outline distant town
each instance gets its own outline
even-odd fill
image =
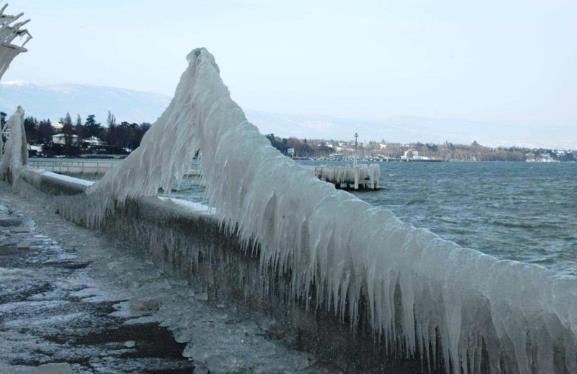
[[[326,160],[351,160],[356,153],[358,159],[370,161],[403,161],[426,162],[461,161],[501,161],[554,162],[577,161],[577,150],[513,147],[488,147],[474,142],[470,144],[455,144],[448,142],[441,144],[419,143],[397,143],[384,140],[379,141],[359,142],[355,148],[355,141],[311,139],[282,138],[270,133],[266,136],[274,147],[287,156],[295,159]],[[151,125],[147,123],[118,122],[113,114],[109,112],[104,126],[100,123],[94,115],[88,115],[84,120],[79,116],[73,119],[69,113],[58,121],[40,120],[30,116],[25,119],[25,125],[30,157],[75,157],[98,158],[120,158],[126,156],[139,146],[142,138]],[[0,113],[0,123],[3,129],[6,119],[6,113]]]
[[[577,151],[573,150],[547,149],[535,149],[519,147],[499,147],[495,148],[483,146],[475,142],[468,145],[449,143],[437,144],[409,143],[405,144],[383,141],[358,142],[356,153],[359,159],[370,161],[404,161],[427,162],[460,161],[510,161],[543,162],[577,161]],[[287,138],[279,138],[270,133],[267,137],[273,146],[286,155],[298,159],[344,160],[352,159],[355,153],[355,141],[323,140]]]

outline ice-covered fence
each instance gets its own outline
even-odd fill
[[[388,356],[382,346],[375,345],[370,334],[353,331],[345,324],[341,324],[335,316],[319,308],[316,313],[307,311],[289,298],[290,277],[276,277],[272,280],[263,276],[259,263],[258,251],[245,251],[238,237],[225,232],[213,210],[201,204],[169,198],[148,197],[129,201],[106,219],[101,228],[105,235],[109,235],[114,242],[126,241],[124,248],[130,249],[137,256],[144,255],[147,261],[152,261],[167,275],[182,277],[194,293],[202,295],[220,308],[231,308],[231,319],[239,309],[244,316],[249,312],[255,316],[253,321],[262,326],[272,318],[287,342],[298,336],[298,349],[313,352],[318,360],[330,360],[333,366],[351,373],[384,372],[394,374],[421,373],[421,364],[417,359],[400,361]],[[72,197],[66,195],[81,194],[92,182],[26,167],[14,189],[31,200],[47,205],[48,209],[60,210],[61,203]],[[191,358],[211,361],[221,353],[205,347],[209,354]],[[225,353],[229,364],[240,353],[233,351]],[[252,352],[251,343],[247,341],[246,345],[249,357],[263,352]],[[173,332],[177,338],[183,333],[178,329]],[[186,310],[171,310],[178,315]],[[188,346],[185,351],[196,350]]]
[[[3,76],[13,59],[19,54],[26,51],[24,47],[30,40],[32,38],[29,32],[23,28],[29,21],[15,22],[22,17],[23,13],[16,15],[12,15],[4,14],[8,4],[5,4],[0,10],[0,79]]]
[[[283,156],[246,119],[242,111],[231,99],[212,56],[205,49],[196,49],[189,56],[189,63],[170,106],[143,139],[142,145],[122,163],[89,188],[86,194],[62,201],[61,212],[88,226],[103,226],[129,201],[158,193],[159,188],[169,189],[185,172],[195,154],[200,151],[208,197],[225,229],[250,248],[256,246],[262,279],[271,283],[280,278],[285,279],[285,292],[289,298],[339,318],[355,326],[366,326],[388,353],[398,357],[419,357],[428,362],[444,362],[449,372],[519,372],[558,373],[577,372],[577,281],[573,278],[558,278],[541,267],[510,261],[502,261],[444,240],[426,230],[417,229],[400,221],[388,210],[372,207],[352,195],[321,182],[307,170]]]
[[[105,174],[110,169],[117,163],[121,161],[116,159],[77,159],[55,158],[33,158],[29,160],[29,167],[42,169],[58,173],[70,175],[91,175],[96,176]]]
[[[11,182],[17,179],[23,167],[27,164],[28,156],[28,145],[26,139],[26,135],[24,127],[24,110],[19,106],[16,111],[8,120],[1,134],[0,146],[1,150],[0,171],[0,178],[7,181]],[[9,140],[4,144],[5,137]]]
[[[193,156],[200,151],[208,199],[215,209],[223,225],[245,243],[258,243],[261,268],[265,278],[288,277],[290,281],[287,291],[293,299],[314,304],[355,326],[362,322],[369,326],[380,343],[397,356],[441,359],[454,372],[577,372],[577,281],[573,278],[559,279],[541,267],[510,261],[503,261],[442,239],[426,230],[418,229],[400,221],[391,211],[371,206],[348,193],[336,190],[275,150],[247,119],[238,105],[232,101],[212,55],[204,49],[196,49],[188,55],[189,66],[182,77],[170,106],[146,134],[139,148],[91,188],[82,200],[70,202],[64,212],[77,221],[96,227],[127,200],[157,194],[159,188],[167,190],[181,177]]]

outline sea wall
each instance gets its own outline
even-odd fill
[[[232,312],[242,310],[245,316],[253,311],[259,316],[264,312],[278,322],[269,328],[270,338],[292,346],[296,349],[308,351],[347,372],[427,373],[444,372],[443,363],[423,360],[419,357],[406,358],[396,357],[374,338],[371,333],[366,318],[361,318],[358,324],[352,324],[349,318],[338,318],[326,311],[326,306],[315,304],[316,297],[312,294],[308,300],[296,300],[291,297],[290,270],[283,275],[275,269],[261,267],[260,248],[254,243],[243,243],[236,234],[225,231],[218,217],[209,209],[200,205],[169,198],[146,197],[127,201],[122,207],[118,207],[100,228],[104,233],[131,250],[136,257],[152,261],[170,276],[187,280],[197,293],[206,293],[208,300],[221,307],[225,304]],[[22,171],[20,183],[21,191],[31,186],[38,191],[33,192],[55,195],[55,205],[59,206],[64,201],[75,200],[80,203],[86,189],[92,182],[35,169],[27,168]],[[439,351],[433,356],[441,356]]]

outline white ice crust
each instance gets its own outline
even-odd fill
[[[4,144],[3,140],[0,140],[0,147],[4,147],[0,163],[0,177],[4,180],[11,182],[16,180],[24,165],[26,165],[28,158],[28,151],[25,131],[24,126],[24,110],[20,107],[18,107],[15,113],[11,115],[6,124],[7,133],[9,133],[8,141]]]
[[[380,166],[377,164],[364,165],[366,164],[360,164],[358,165],[326,166],[317,166],[314,170],[316,176],[322,180],[332,183],[338,186],[342,184],[350,184],[354,185],[355,189],[358,189],[359,184],[362,180],[365,184],[368,180],[367,187],[372,189],[379,188],[380,170]]]
[[[60,180],[66,182],[80,185],[85,187],[89,187],[93,185],[95,181],[90,181],[61,174],[56,173],[49,171],[44,171],[40,174],[55,179]]]
[[[352,195],[317,179],[314,175],[277,151],[246,118],[240,107],[232,100],[213,57],[206,49],[196,49],[188,55],[189,66],[182,76],[171,104],[145,136],[140,147],[89,189],[88,194],[94,198],[95,209],[84,209],[90,224],[97,225],[113,207],[130,198],[157,195],[159,188],[167,191],[187,171],[194,154],[200,152],[208,199],[227,229],[238,234],[244,242],[256,241],[260,246],[260,259],[263,272],[277,272],[291,277],[291,295],[308,303],[311,297],[317,298],[315,304],[355,323],[359,319],[360,306],[365,305],[368,323],[377,338],[400,356],[412,356],[419,352],[426,357],[437,349],[436,342],[440,341],[443,359],[454,372],[481,372],[481,357],[487,357],[491,372],[552,373],[561,368],[577,373],[575,337],[577,330],[577,281],[571,278],[559,279],[541,267],[510,261],[503,261],[445,240],[426,230],[415,228],[401,221],[389,210],[371,206]]]

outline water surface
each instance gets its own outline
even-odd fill
[[[577,275],[577,163],[540,164],[516,162],[467,163],[463,162],[439,163],[391,163],[381,164],[381,180],[382,190],[375,192],[355,193],[358,197],[374,205],[386,207],[392,210],[402,219],[418,227],[427,228],[445,238],[456,242],[461,245],[503,258],[544,265],[560,273]]]

